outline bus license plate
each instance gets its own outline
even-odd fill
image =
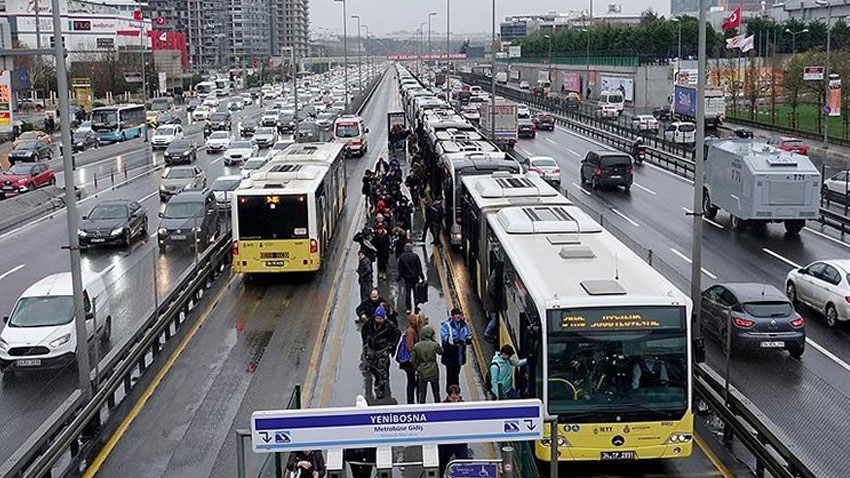
[[[183,235],[172,235],[171,238],[173,240],[185,240],[187,236]]]
[[[610,452],[602,451],[601,454],[601,460],[604,461],[612,460],[610,461],[619,460],[636,460],[636,451],[608,451]]]
[[[764,341],[760,343],[761,348],[784,348],[785,346],[785,342],[783,341]]]
[[[266,266],[269,267],[283,267],[286,265],[286,261],[266,261]]]
[[[16,360],[16,365],[22,367],[27,367],[40,366],[41,364],[41,359],[20,359]]]

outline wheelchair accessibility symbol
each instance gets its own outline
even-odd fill
[[[280,444],[290,443],[292,441],[290,435],[290,431],[276,431],[274,437],[275,443]]]
[[[504,424],[504,432],[507,433],[516,433],[520,432],[520,429],[519,422],[514,420],[510,420],[512,421],[505,421]]]

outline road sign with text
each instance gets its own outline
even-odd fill
[[[257,411],[252,414],[251,426],[253,451],[259,453],[269,453],[311,449],[376,447],[455,443],[475,443],[534,440],[542,438],[543,418],[543,405],[539,399],[471,402],[412,405],[289,410]]]

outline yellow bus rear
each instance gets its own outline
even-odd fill
[[[309,211],[311,202],[308,194],[243,194],[237,196],[233,218],[234,225],[233,256],[233,270],[238,273],[264,273],[315,272],[321,268],[321,253],[318,240],[315,233],[315,211]]]

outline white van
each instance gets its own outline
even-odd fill
[[[70,271],[47,276],[29,287],[16,302],[10,315],[3,318],[5,326],[0,334],[0,369],[5,375],[24,370],[62,368],[74,363],[76,359],[76,335],[71,277]],[[102,277],[96,272],[83,272],[83,296],[88,342],[93,341],[96,337],[105,342],[111,334],[111,316],[109,295]]]
[[[686,122],[673,122],[666,127],[664,131],[664,139],[674,143],[687,144],[691,144],[695,143],[695,132],[696,128],[694,123]]]
[[[369,128],[365,124],[361,117],[353,115],[343,115],[335,120],[333,131],[333,138],[334,142],[343,143],[345,148],[346,153],[352,156],[364,156],[368,149],[368,138]]]
[[[599,106],[606,105],[612,105],[617,109],[618,115],[623,113],[624,107],[624,97],[623,93],[619,90],[605,90],[600,93],[598,101]]]
[[[497,72],[496,74],[495,81],[500,84],[507,84],[508,79],[507,74],[506,72]]]

